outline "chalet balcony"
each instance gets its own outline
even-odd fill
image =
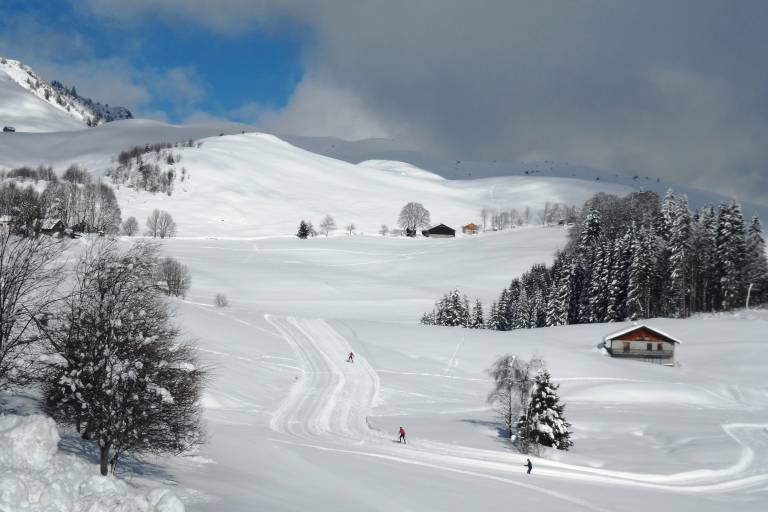
[[[674,357],[674,351],[668,350],[651,350],[639,349],[621,350],[623,349],[615,350],[609,350],[609,351],[613,357],[626,357],[637,358],[660,359],[670,359]]]

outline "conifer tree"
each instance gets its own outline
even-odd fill
[[[689,306],[688,301],[690,294],[690,256],[691,218],[686,197],[682,196],[671,206],[669,211],[671,227],[668,241],[670,269],[670,281],[669,312],[673,317],[684,318],[689,315]]]
[[[310,228],[308,223],[301,219],[296,236],[301,239],[307,239],[310,235]]]
[[[485,321],[483,311],[483,307],[480,299],[476,299],[473,311],[471,316],[470,323],[470,328],[481,329],[485,329]]]
[[[718,220],[717,245],[717,262],[720,290],[720,308],[727,310],[743,305],[745,296],[744,277],[744,266],[746,259],[746,236],[743,216],[739,205],[734,202],[721,204]]]
[[[748,284],[752,284],[753,288],[751,298],[752,302],[762,302],[767,299],[768,287],[768,261],[766,261],[766,247],[759,218],[755,215],[752,219],[748,232],[747,245],[747,260],[746,277]]]
[[[560,401],[558,391],[559,385],[551,383],[551,376],[547,370],[541,370],[536,376],[529,405],[518,421],[517,426],[518,437],[523,447],[530,444],[548,447],[553,447],[559,450],[567,450],[574,445],[570,438],[571,434],[569,430],[571,425],[567,422],[564,416],[564,406]]]

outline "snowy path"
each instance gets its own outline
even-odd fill
[[[391,443],[393,437],[369,428],[366,418],[374,404],[380,388],[378,375],[363,357],[358,356],[353,364],[346,363],[347,354],[354,349],[353,345],[323,320],[264,315],[266,319],[292,347],[303,373],[273,416],[269,426],[276,432],[290,435],[294,440],[279,441],[323,450],[395,461],[501,481],[544,493],[590,510],[601,510],[581,499],[518,481],[522,474],[523,455],[467,447],[413,438],[407,448]],[[722,429],[741,447],[740,457],[735,463],[720,469],[709,469],[671,474],[633,473],[566,464],[544,459],[535,460],[536,475],[586,483],[609,484],[690,493],[739,491],[768,485],[768,431],[765,424],[725,424]]]

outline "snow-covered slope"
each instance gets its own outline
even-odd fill
[[[83,165],[99,177],[114,165],[114,158],[120,151],[148,143],[200,139],[201,147],[173,149],[182,159],[171,167],[161,159],[158,163],[164,170],[175,168],[177,179],[172,196],[137,191],[123,186],[116,191],[124,217],[135,216],[141,221],[155,208],[167,209],[177,221],[180,237],[247,237],[292,234],[301,218],[319,223],[326,214],[333,215],[340,230],[354,222],[358,232],[377,232],[383,223],[395,228],[399,211],[409,200],[421,202],[431,211],[433,223],[445,223],[457,229],[468,222],[479,222],[481,208],[517,209],[521,212],[527,205],[534,212],[542,210],[546,201],[578,205],[598,191],[628,193],[630,188],[580,180],[518,176],[469,181],[452,181],[401,162],[369,161],[357,165],[308,152],[269,135],[254,133],[240,133],[249,127],[241,125],[174,126],[146,120],[128,120],[103,125],[82,133],[16,134],[12,137],[0,137],[0,168],[27,165],[49,164],[60,170],[73,163]],[[180,181],[182,167],[186,169],[184,182]],[[219,136],[220,132],[237,134]]]
[[[39,77],[30,67],[19,61],[0,57],[0,122],[4,126],[14,126],[17,131],[32,132],[51,132],[82,129],[87,126],[92,126],[111,121],[132,118],[132,114],[126,108],[106,105],[78,95],[74,87],[68,88],[55,81],[49,83]]]

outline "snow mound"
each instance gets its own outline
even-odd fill
[[[59,435],[53,419],[40,415],[26,416],[0,416],[0,512],[21,511],[44,512],[184,512],[184,506],[172,493],[163,489],[155,489],[144,495],[132,490],[123,482],[111,477],[102,477],[95,466],[84,462],[75,456],[58,453]]]

